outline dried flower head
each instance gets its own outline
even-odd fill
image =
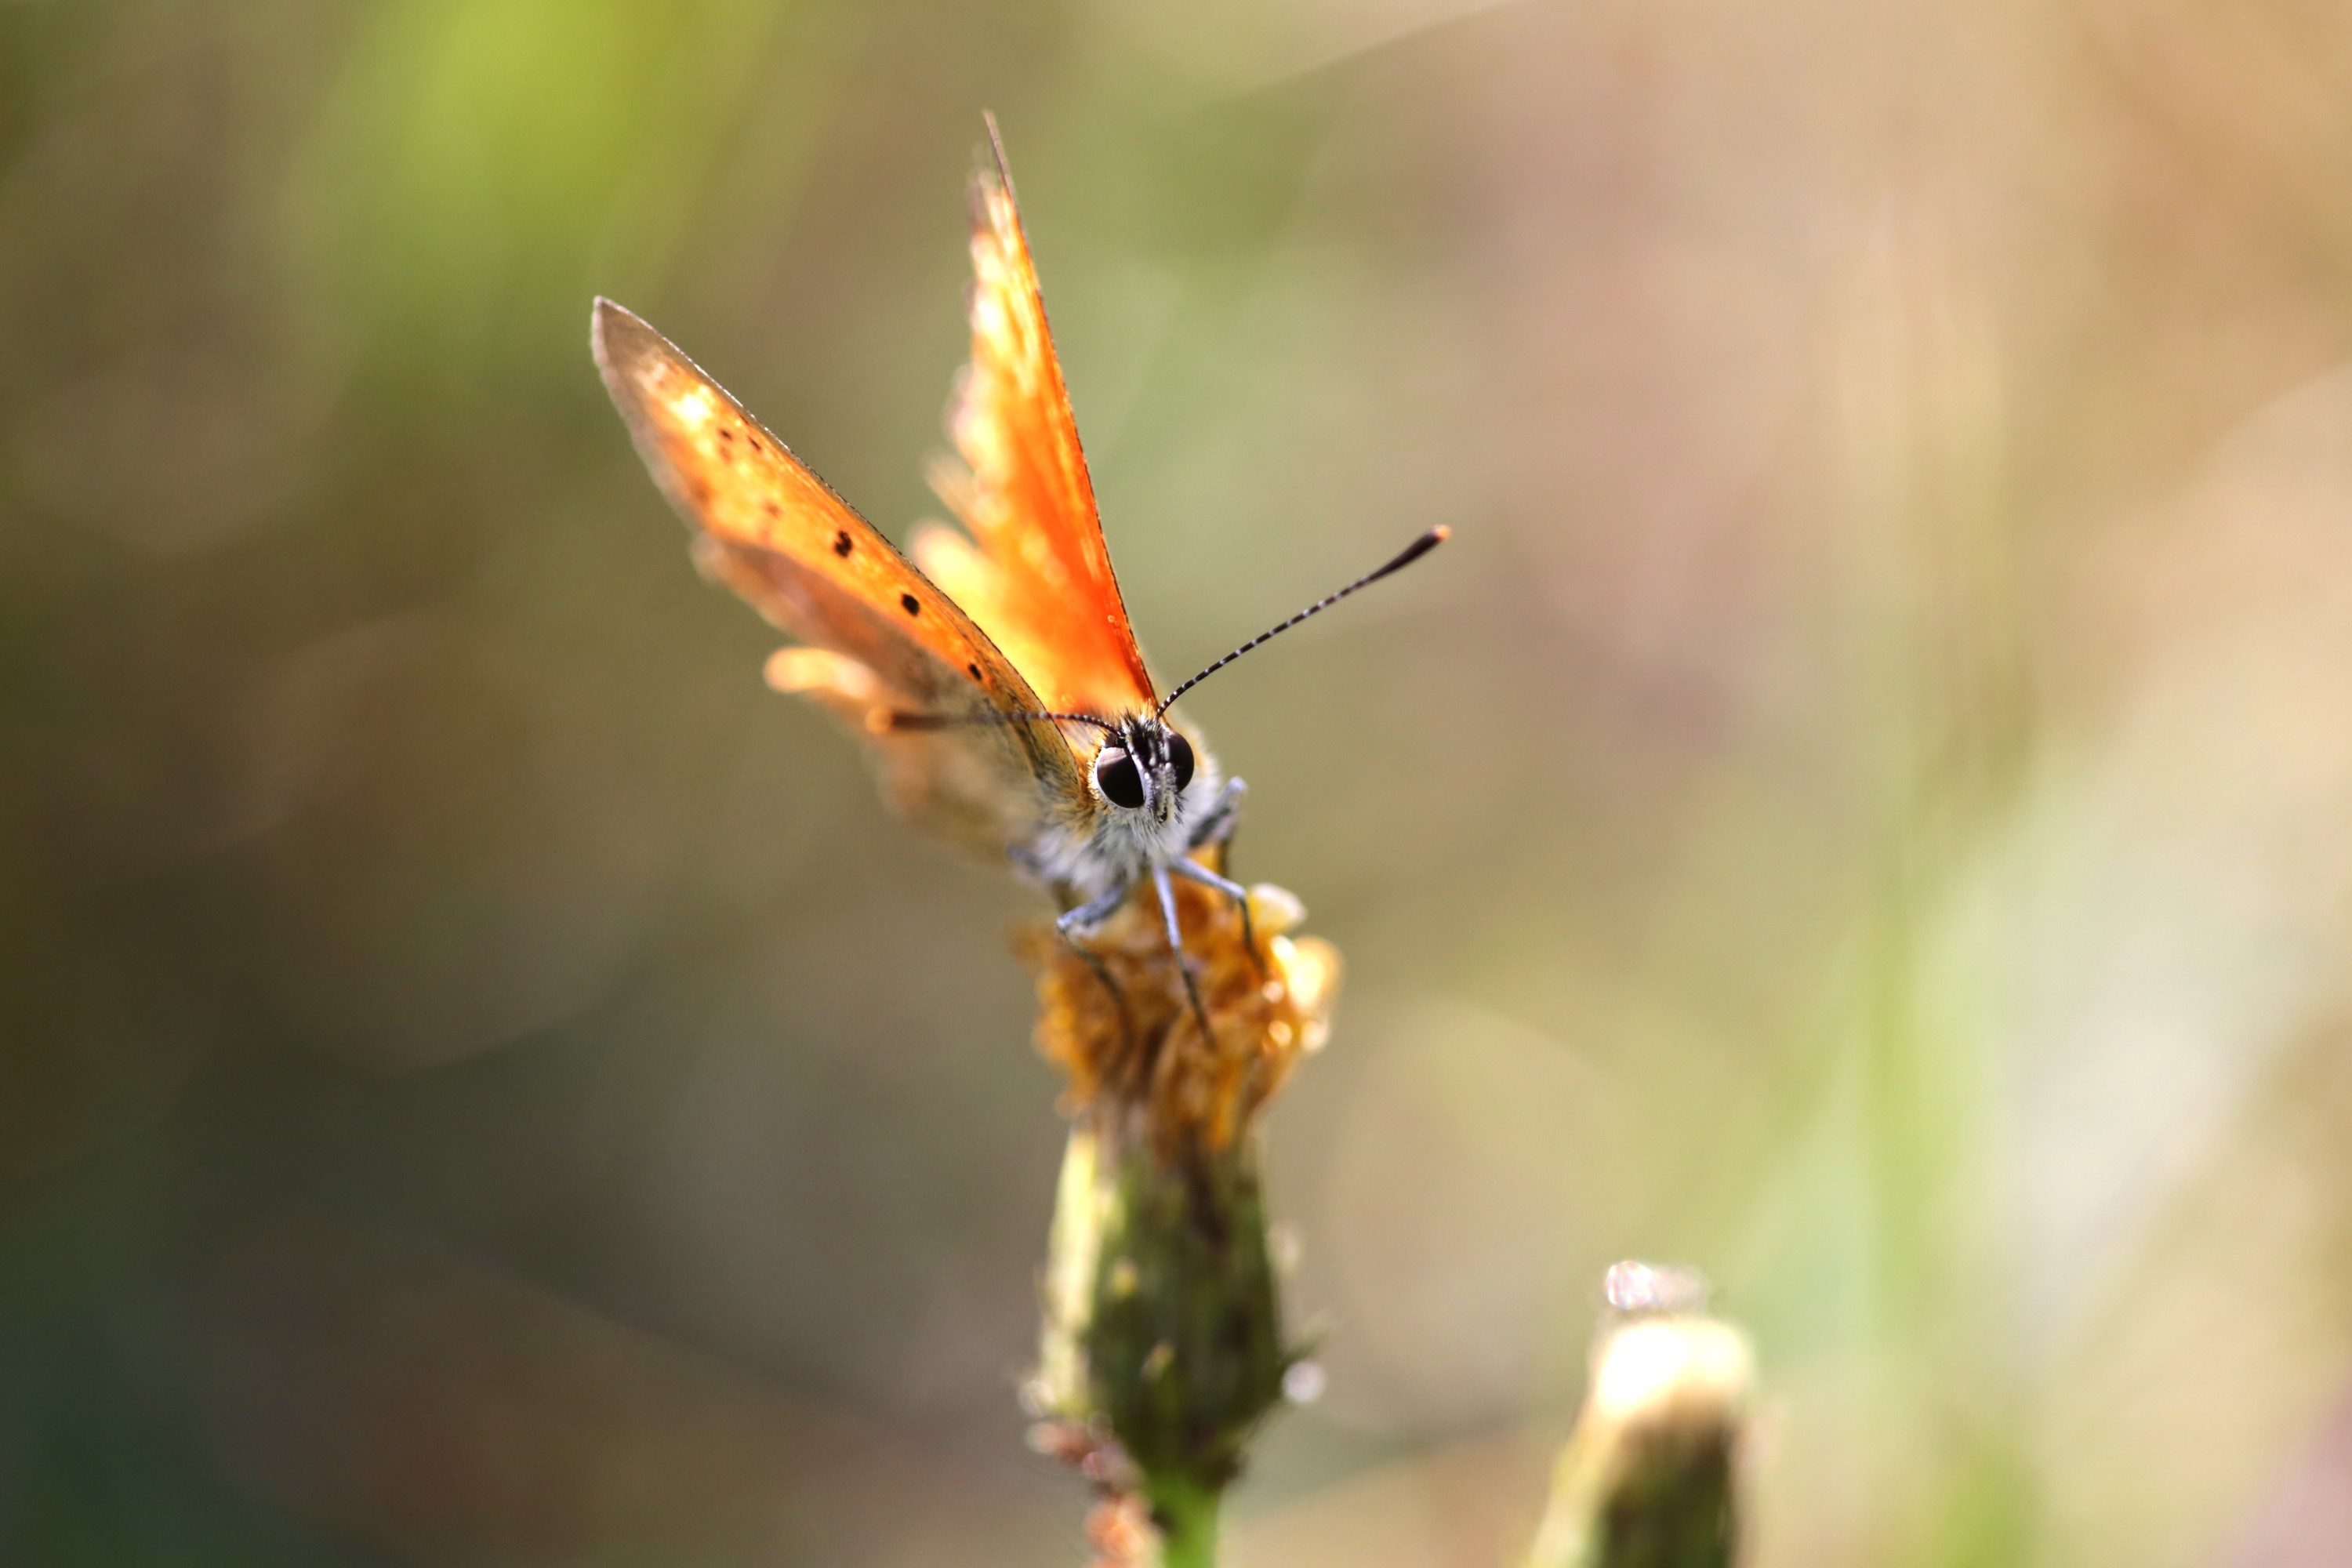
[[[1254,1121],[1302,1056],[1319,1048],[1326,1038],[1339,972],[1339,955],[1328,942],[1291,936],[1305,913],[1294,895],[1266,883],[1251,889],[1249,905],[1256,948],[1246,942],[1240,909],[1221,893],[1179,879],[1175,891],[1186,956],[1191,959],[1212,1037],[1204,1039],[1155,901],[1146,887],[1075,950],[1045,925],[1023,932],[1023,952],[1036,972],[1041,1015],[1035,1037],[1041,1051],[1069,1077],[1071,1111],[1132,1110],[1160,1152],[1225,1150]]]

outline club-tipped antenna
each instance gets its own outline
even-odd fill
[[[1211,675],[1278,635],[1328,608],[1351,595],[1410,565],[1450,537],[1450,528],[1442,524],[1429,529],[1392,559],[1373,571],[1305,608],[1219,658],[1171,690],[1155,710],[1155,717],[1163,715],[1175,700]]]

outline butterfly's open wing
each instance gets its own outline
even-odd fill
[[[924,567],[1006,651],[1051,710],[1115,717],[1153,707],[1153,691],[1113,574],[1067,395],[1046,322],[1039,288],[992,119],[991,143],[972,178],[972,354],[949,413],[949,429],[965,466],[944,465],[933,481],[971,537],[936,527],[916,537],[913,550]]]
[[[1038,694],[983,630],[682,353],[630,311],[600,299],[592,326],[594,353],[609,390],[656,482],[698,532],[698,559],[782,629],[810,647],[782,653],[770,666],[772,683],[814,694],[866,731],[877,748],[896,805],[972,841],[998,848],[1033,835],[1045,817],[1087,803],[1084,779],[1057,725],[1039,721],[968,723],[907,732],[887,729],[893,711],[960,718],[1039,712]]]

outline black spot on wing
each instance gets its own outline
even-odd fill
[[[837,556],[845,559],[850,556],[854,549],[854,542],[846,531],[841,531],[836,533],[833,545],[834,552]]]
[[[900,603],[905,612],[911,617],[919,616],[920,610],[920,603],[911,593],[905,593],[900,595]]]

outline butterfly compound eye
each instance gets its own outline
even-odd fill
[[[1176,790],[1182,791],[1192,779],[1195,769],[1195,758],[1193,749],[1184,736],[1171,730],[1169,733],[1168,753]]]
[[[1144,787],[1140,771],[1131,755],[1125,749],[1107,745],[1097,755],[1094,768],[1095,779],[1104,796],[1116,805],[1130,809],[1140,808],[1144,803]]]

